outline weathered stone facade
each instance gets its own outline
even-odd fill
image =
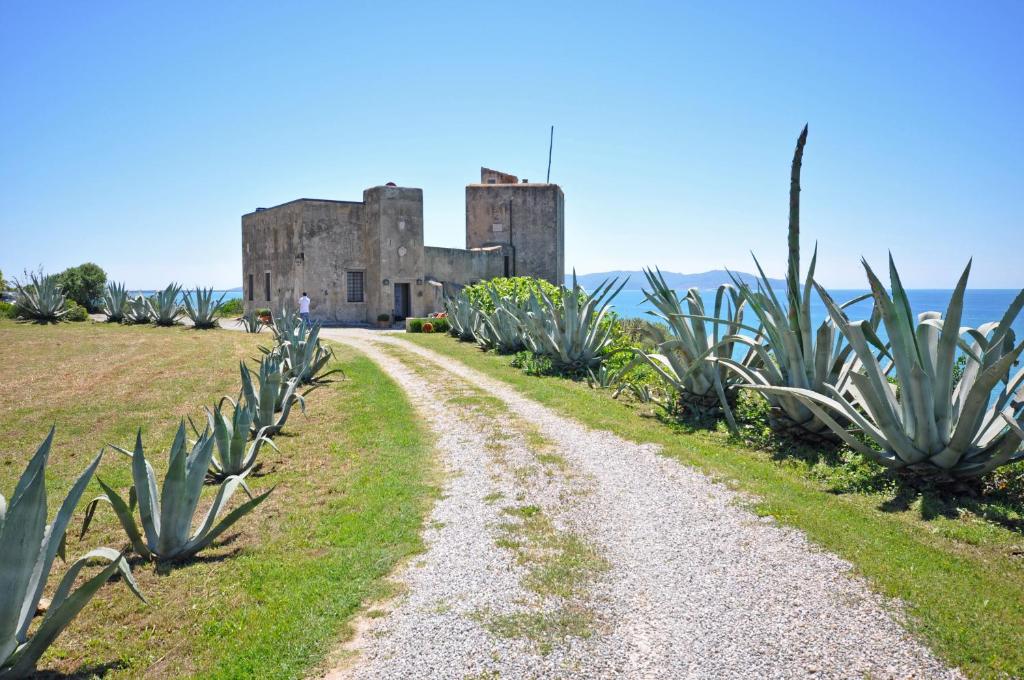
[[[493,277],[517,275],[537,276],[560,284],[564,273],[564,196],[558,185],[519,183],[515,176],[481,168],[481,183],[466,186],[466,250],[424,246],[423,190],[389,185],[366,189],[361,202],[311,199],[299,199],[242,216],[243,298],[247,309],[294,307],[303,290],[311,297],[311,317],[329,323],[372,323],[383,313],[395,318],[422,316],[441,309],[444,291]]]

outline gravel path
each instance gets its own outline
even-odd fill
[[[897,605],[871,592],[844,561],[809,544],[802,534],[757,517],[742,507],[739,494],[657,453],[655,446],[634,444],[560,416],[462,364],[390,335],[355,329],[323,329],[322,337],[342,341],[366,353],[403,387],[433,432],[447,473],[443,498],[436,504],[424,533],[427,551],[395,575],[405,590],[385,616],[364,619],[350,659],[329,678],[751,678],[831,677],[842,678],[958,678],[901,628]]]

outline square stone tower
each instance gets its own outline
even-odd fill
[[[393,186],[378,186],[363,191],[364,218],[369,252],[373,254],[372,263],[367,271],[367,300],[371,317],[381,313],[393,313],[395,317],[422,316],[433,310],[433,300],[424,299],[424,234],[422,189]]]
[[[466,247],[472,249],[500,247],[504,257],[504,272],[506,276],[530,276],[546,279],[557,286],[564,282],[564,195],[559,185],[546,183],[531,183],[525,179],[520,182],[517,176],[481,167],[481,183],[466,186]]]

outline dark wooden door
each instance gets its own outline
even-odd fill
[[[402,320],[410,316],[410,284],[406,283],[396,283],[394,286],[394,315],[397,320]]]

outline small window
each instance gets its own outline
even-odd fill
[[[266,301],[271,301],[271,274],[269,271],[265,273],[265,297]]]
[[[347,302],[364,302],[364,272],[360,271],[349,271],[347,274]]]
[[[247,289],[248,295],[248,300],[253,302],[254,298],[254,275],[250,273],[248,276],[248,285]]]

